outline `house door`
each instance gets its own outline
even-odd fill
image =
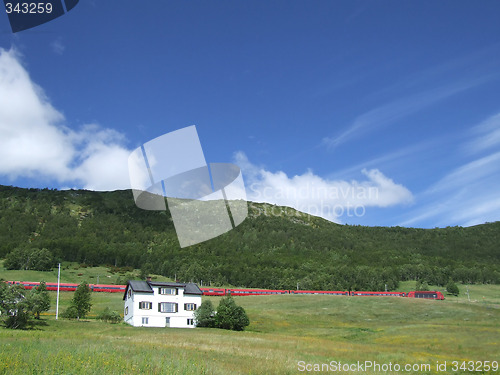
[[[170,327],[170,317],[166,317],[165,320],[166,318],[166,327]]]

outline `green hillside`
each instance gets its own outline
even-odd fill
[[[286,208],[265,204],[249,203],[249,217],[236,229],[209,241],[186,248],[180,249],[169,212],[144,211],[136,207],[130,191],[100,192],[77,190],[64,191],[28,189],[0,186],[0,258],[9,257],[9,253],[19,248],[47,248],[57,260],[97,265],[139,268],[143,273],[153,273],[184,281],[194,280],[217,285],[293,289],[299,284],[300,289],[367,289],[372,290],[395,289],[400,281],[419,279],[433,285],[444,285],[451,278],[458,283],[500,283],[500,221],[466,228],[456,227],[429,229],[370,227],[339,225]]]

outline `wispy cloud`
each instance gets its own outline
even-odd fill
[[[52,51],[58,55],[62,55],[64,53],[65,49],[65,47],[62,41],[62,39],[63,38],[59,37],[53,41],[50,45]]]
[[[349,177],[363,169],[373,168],[392,169],[407,169],[408,165],[414,164],[416,159],[421,159],[423,155],[428,155],[428,151],[440,145],[443,140],[438,138],[435,138],[414,144],[405,146],[391,152],[368,159],[364,161],[340,170],[333,172],[326,177],[331,178],[345,178],[345,176]]]
[[[397,121],[459,93],[476,86],[489,80],[492,77],[490,75],[467,81],[445,86],[425,91],[400,99],[394,101],[371,110],[357,117],[343,132],[336,136],[323,138],[322,143],[329,149],[333,149],[344,143],[363,136],[369,133],[376,131]]]
[[[339,222],[351,216],[363,216],[367,207],[386,207],[411,203],[413,199],[412,193],[404,186],[396,183],[377,169],[361,170],[364,180],[329,180],[316,175],[310,170],[300,175],[290,177],[282,171],[272,172],[251,163],[243,152],[237,152],[235,156],[235,162],[242,169],[247,189],[247,196],[250,201],[263,202],[291,207],[303,212],[322,217],[335,222]]]
[[[450,189],[449,194],[435,195],[418,206],[419,208],[411,212],[408,218],[400,222],[399,225],[406,226],[440,227],[457,225],[464,226],[478,225],[487,222],[497,221],[500,210],[500,198],[497,192],[492,189],[485,189],[475,192],[468,188],[454,190]],[[424,197],[419,196],[415,197],[417,201],[424,200]]]
[[[86,125],[77,131],[67,128],[64,117],[49,101],[42,88],[33,83],[28,73],[20,62],[20,56],[13,50],[7,51],[0,48],[0,161],[0,174],[13,181],[19,178],[35,178],[43,180],[55,180],[62,184],[96,190],[108,190],[129,188],[127,160],[130,152],[124,145],[125,138],[118,132],[95,125]]]
[[[466,150],[472,153],[476,153],[481,151],[488,150],[496,146],[500,146],[500,113],[496,114],[497,115],[492,116],[472,129],[471,134],[476,137],[465,145]]]
[[[496,172],[500,171],[500,151],[487,156],[474,160],[455,169],[435,184],[428,189],[427,193],[435,193],[441,191],[449,190],[451,188],[463,187],[468,186],[473,186],[481,183],[482,179],[494,176]]]
[[[417,194],[416,199],[419,204],[417,208],[407,214],[407,218],[402,221],[400,225],[420,225],[424,223],[433,222],[436,226],[459,225],[465,226],[478,224],[499,219],[500,205],[500,195],[498,187],[500,183],[500,144],[497,140],[497,132],[500,124],[498,115],[489,118],[473,128],[472,133],[476,137],[465,142],[459,149],[468,150],[475,153],[482,152],[483,154],[456,167],[420,194]]]
[[[389,98],[385,103],[365,112],[358,116],[337,135],[322,138],[322,145],[332,150],[342,144],[367,135],[411,115],[460,93],[499,78],[500,62],[497,55],[498,44],[462,57],[457,58],[419,72],[366,96],[372,100],[380,100],[377,98]],[[398,99],[390,100],[394,97]]]

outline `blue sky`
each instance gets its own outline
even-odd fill
[[[81,0],[78,6],[64,16],[30,30],[12,34],[6,15],[0,16],[0,184],[25,187],[78,188],[109,190],[129,188],[127,157],[134,148],[162,134],[195,124],[207,162],[234,162],[242,168],[249,199],[291,206],[339,223],[370,225],[430,227],[477,224],[500,219],[500,46],[499,1],[468,2],[464,1],[417,2],[383,1],[189,1]]]

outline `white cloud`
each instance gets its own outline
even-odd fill
[[[256,166],[251,163],[243,152],[237,152],[235,156],[235,163],[242,169],[247,189],[247,196],[250,201],[263,202],[291,207],[303,212],[322,217],[332,221],[339,222],[343,217],[364,215],[367,207],[386,207],[401,204],[412,203],[413,197],[410,191],[402,185],[396,183],[377,169],[361,170],[366,180],[360,181],[328,180],[316,175],[310,170],[301,175],[289,177],[283,171],[273,172],[268,171],[264,168]]]
[[[42,89],[34,83],[20,61],[20,57],[15,50],[8,51],[0,49],[0,161],[0,173],[13,181],[21,177],[52,179],[67,185],[99,190],[125,189],[130,187],[128,176],[127,161],[130,151],[123,146],[124,136],[114,130],[101,128],[97,125],[87,125],[75,132],[64,125],[64,115],[52,106]]]

